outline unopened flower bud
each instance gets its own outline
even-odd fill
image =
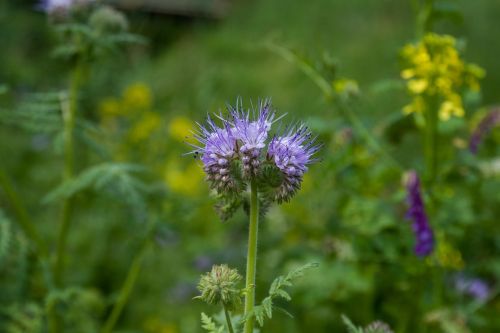
[[[221,304],[230,309],[234,309],[241,304],[241,291],[238,285],[242,279],[242,278],[236,269],[232,269],[225,265],[214,265],[209,273],[202,276],[197,288],[201,293],[201,295],[197,297],[206,302],[213,305]]]

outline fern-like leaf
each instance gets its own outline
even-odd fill
[[[63,183],[45,196],[43,203],[50,203],[59,200],[71,197],[81,191],[91,188],[99,192],[107,192],[120,201],[124,202],[137,211],[143,212],[145,207],[144,196],[149,188],[143,181],[136,177],[136,174],[146,171],[144,167],[139,165],[133,164],[110,162],[106,162],[89,168],[74,178]]]
[[[349,333],[364,333],[364,332],[363,328],[359,327],[356,327],[347,316],[343,315],[341,316],[342,320],[346,326]]]
[[[292,287],[294,280],[304,275],[305,271],[311,268],[318,267],[318,263],[309,263],[289,272],[287,275],[277,277],[270,286],[268,296],[264,298],[261,304],[254,307],[254,310],[246,318],[254,317],[261,327],[262,327],[266,318],[271,320],[274,307],[273,300],[277,298],[281,298],[287,301],[291,301],[291,297],[288,292],[283,289],[286,287]],[[280,310],[291,316],[289,313],[282,309]]]
[[[223,333],[224,329],[224,327],[222,326],[218,326],[211,317],[202,312],[201,315],[202,328],[206,330],[209,333]]]

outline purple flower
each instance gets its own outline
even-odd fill
[[[248,178],[255,176],[259,172],[261,151],[265,146],[268,137],[268,133],[271,128],[275,115],[271,108],[270,100],[266,100],[260,103],[257,117],[253,111],[253,120],[250,116],[250,111],[245,111],[237,104],[236,108],[230,109],[234,124],[234,134],[241,144],[239,149],[242,159],[244,175]]]
[[[193,145],[195,157],[200,156],[207,179],[212,187],[220,194],[239,194],[245,187],[245,183],[255,180],[259,184],[261,192],[265,192],[264,196],[272,201],[280,202],[289,200],[300,187],[301,182],[308,165],[316,161],[312,156],[320,149],[308,129],[303,125],[289,127],[282,136],[276,136],[271,139],[269,133],[273,124],[282,117],[275,118],[275,114],[268,99],[260,103],[257,110],[245,111],[238,100],[236,107],[229,107],[230,116],[227,120],[220,114],[216,117],[222,122],[220,127],[209,117],[205,126],[198,124],[199,129],[194,136],[198,141],[199,145]],[[236,199],[235,203],[242,201]],[[229,204],[224,202],[225,207]]]
[[[457,291],[463,294],[471,296],[477,300],[482,302],[486,301],[489,297],[491,293],[490,286],[482,280],[478,278],[471,278],[467,277],[460,273],[455,279],[455,287]]]
[[[415,171],[410,171],[406,182],[407,190],[407,200],[409,207],[406,217],[413,220],[412,227],[416,237],[416,244],[414,249],[416,256],[423,257],[431,254],[434,248],[434,239],[433,232],[428,222],[428,219],[426,214],[423,200],[421,194],[419,177]]]
[[[207,175],[207,180],[211,183],[212,187],[219,191],[229,191],[236,190],[238,185],[230,173],[231,162],[237,158],[237,150],[236,137],[234,134],[234,128],[230,126],[229,122],[221,117],[223,125],[221,128],[217,126],[209,116],[206,127],[198,123],[199,131],[193,136],[200,142],[201,146],[193,145],[195,157],[201,154],[201,160],[204,166],[204,170]]]
[[[291,198],[300,187],[303,176],[306,171],[308,165],[316,161],[313,155],[319,150],[320,146],[315,143],[315,138],[311,138],[311,132],[303,125],[290,128],[284,136],[278,136],[273,138],[269,144],[267,155],[268,159],[272,160],[276,166],[281,172],[283,176],[283,180],[276,193],[275,198],[278,202],[287,201]]]
[[[478,126],[475,129],[470,139],[469,146],[470,153],[477,154],[478,149],[481,142],[484,136],[500,123],[500,108],[497,108],[488,113],[480,122]]]

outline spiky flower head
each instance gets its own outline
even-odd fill
[[[393,333],[389,325],[381,321],[377,321],[371,323],[364,329],[364,333]]]
[[[245,178],[249,179],[256,176],[260,168],[261,163],[260,159],[262,150],[265,146],[268,136],[275,114],[271,109],[271,105],[269,100],[264,100],[259,106],[258,115],[254,109],[252,116],[250,111],[245,111],[238,102],[235,108],[231,108],[231,114],[234,127],[235,138],[239,140],[239,150],[241,157],[243,168],[243,174]]]
[[[298,126],[290,128],[283,136],[275,136],[269,144],[267,155],[268,159],[272,160],[277,168],[282,172],[283,179],[276,192],[275,198],[278,202],[287,201],[293,196],[300,187],[304,173],[308,170],[308,165],[316,161],[313,156],[319,148],[309,130],[303,124]]]
[[[309,165],[317,160],[313,157],[319,148],[307,127],[301,124],[289,127],[280,135],[271,136],[270,132],[273,124],[281,118],[276,117],[269,100],[264,100],[258,104],[258,109],[244,110],[240,101],[233,107],[229,107],[229,118],[224,118],[222,114],[217,115],[221,125],[216,124],[209,116],[206,125],[198,124],[199,129],[194,136],[200,143],[193,145],[195,157],[199,156],[211,187],[217,191],[219,195],[233,194],[233,196],[222,204],[223,208],[230,204],[226,211],[232,211],[233,203],[239,203],[243,201],[235,199],[234,194],[239,195],[249,182],[254,181],[260,184],[259,191],[266,191],[266,198],[280,203],[289,200],[299,189],[304,175]]]
[[[214,265],[211,271],[202,276],[197,287],[201,294],[198,298],[212,305],[222,304],[229,309],[234,309],[241,304],[241,298],[242,294],[241,290],[238,286],[242,278],[236,269],[232,269],[225,265]]]
[[[407,190],[407,200],[409,208],[406,216],[413,221],[412,227],[416,237],[416,244],[414,250],[416,255],[420,257],[425,257],[432,253],[434,249],[434,237],[433,232],[428,222],[428,219],[425,210],[424,203],[422,198],[418,174],[414,171],[410,171],[407,176],[406,184]]]
[[[200,158],[203,163],[203,167],[210,185],[219,192],[231,192],[240,190],[239,182],[231,171],[232,166],[237,162],[238,158],[237,144],[233,129],[227,120],[222,119],[222,127],[218,127],[212,119],[208,117],[206,127],[198,123],[199,131],[195,134],[195,138],[199,141],[200,145],[195,147],[194,153],[196,157],[201,154]]]

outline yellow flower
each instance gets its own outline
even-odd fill
[[[419,94],[425,91],[428,86],[428,81],[425,79],[416,79],[408,81],[407,85],[410,92],[417,94]]]
[[[401,77],[407,81],[407,90],[414,100],[403,108],[403,113],[422,112],[428,110],[432,112],[439,112],[440,120],[447,120],[452,116],[462,117],[465,113],[462,104],[462,99],[460,95],[464,88],[479,91],[479,79],[484,76],[484,71],[477,65],[465,63],[461,58],[457,49],[455,37],[430,33],[415,44],[406,45],[401,52],[402,57],[405,62],[405,66],[401,73]],[[439,111],[427,106],[427,101],[438,99],[440,105]]]
[[[169,133],[171,137],[179,141],[183,141],[187,139],[185,138],[190,135],[192,130],[193,130],[193,124],[187,117],[180,116],[173,118],[170,122],[168,126]]]
[[[119,115],[120,113],[121,108],[120,101],[115,98],[106,98],[100,102],[98,110],[101,117],[105,118],[107,117]]]
[[[152,105],[152,94],[149,87],[146,84],[138,82],[131,85],[126,88],[123,93],[123,105],[129,110],[146,109],[150,109]]]
[[[157,114],[153,112],[146,112],[141,118],[132,128],[129,134],[131,141],[136,143],[144,140],[150,137],[151,133],[158,129],[161,125],[161,117]]]
[[[166,166],[164,176],[165,184],[173,191],[191,197],[196,197],[202,188],[204,176],[202,168],[193,161],[186,167],[181,166],[172,161],[169,161]]]

